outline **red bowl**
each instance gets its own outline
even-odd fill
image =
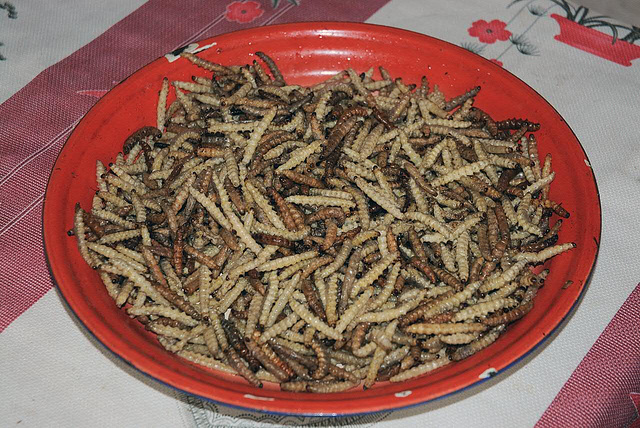
[[[66,235],[73,222],[74,203],[79,202],[88,209],[95,190],[95,163],[98,158],[105,164],[114,160],[127,136],[142,126],[155,124],[157,95],[163,78],[189,80],[193,74],[205,74],[182,58],[172,61],[163,57],[147,65],[117,86],[99,101],[76,127],[58,158],[48,184],[44,209],[44,239],[50,270],[64,299],[89,331],[110,350],[145,374],[183,391],[224,404],[262,411],[291,414],[322,415],[344,415],[395,409],[432,400],[481,382],[488,368],[500,372],[527,354],[558,326],[579,300],[596,258],[601,228],[600,201],[593,173],[583,148],[563,119],[538,93],[514,76],[493,63],[454,45],[417,33],[374,25],[346,23],[299,23],[257,28],[223,35],[199,42],[199,46],[213,45],[198,54],[205,58],[223,64],[251,63],[254,51],[265,51],[276,60],[288,82],[309,85],[348,67],[361,71],[382,64],[394,76],[402,76],[405,82],[418,82],[424,74],[449,97],[478,85],[483,86],[475,104],[499,119],[526,117],[543,125],[537,134],[541,158],[551,152],[556,176],[550,195],[573,214],[561,229],[560,242],[576,242],[577,248],[550,261],[551,274],[538,295],[533,310],[510,328],[495,344],[465,360],[445,367],[428,375],[398,384],[380,384],[370,389],[323,395],[282,392],[273,384],[257,390],[240,378],[199,367],[164,350],[153,335],[115,306],[96,273],[85,264],[77,249],[74,238]],[[563,287],[567,280],[574,281],[570,287]]]

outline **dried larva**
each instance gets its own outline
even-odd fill
[[[297,301],[292,297],[289,300],[289,304],[292,310],[297,313],[299,317],[305,320],[310,325],[320,332],[324,334],[328,337],[335,340],[342,340],[342,334],[338,330],[333,328],[329,326],[314,315],[302,304]]]
[[[515,279],[519,273],[520,273],[527,263],[527,261],[522,260],[515,263],[505,271],[498,275],[490,278],[485,281],[480,288],[480,292],[485,293],[498,289],[504,286]]]
[[[282,293],[278,297],[273,306],[270,312],[264,325],[268,327],[272,326],[276,321],[277,318],[284,309],[288,302],[290,297],[297,288],[299,287],[301,278],[301,274],[297,273],[282,288]]]
[[[458,334],[444,335],[439,336],[440,342],[450,345],[461,345],[470,343],[478,337],[478,335],[473,333],[456,333]]]
[[[344,331],[347,327],[361,312],[365,310],[370,299],[373,293],[373,289],[369,287],[364,290],[352,304],[351,306],[346,309],[336,324],[335,330],[340,333]]]
[[[522,260],[530,263],[542,263],[548,259],[576,247],[576,243],[566,243],[546,248],[538,253],[522,253],[515,255],[514,259],[519,261],[520,264]]]
[[[288,329],[296,323],[300,318],[295,312],[293,312],[279,322],[274,324],[264,331],[260,337],[259,343],[266,343],[268,340],[277,336]]]
[[[445,357],[441,357],[441,358],[431,361],[425,363],[421,365],[411,368],[400,373],[394,376],[389,379],[390,382],[400,382],[416,377],[421,376],[427,373],[443,366],[449,364],[450,360]]]
[[[358,322],[371,322],[380,323],[395,320],[401,316],[412,310],[421,303],[426,293],[426,290],[419,290],[416,296],[409,301],[397,306],[397,307],[378,312],[369,312],[361,315],[357,318]]]
[[[351,290],[350,296],[354,297],[363,289],[374,283],[373,282],[399,257],[399,253],[390,253],[384,257],[378,262],[361,278],[355,282]]]
[[[401,263],[395,263],[387,277],[385,284],[382,290],[368,306],[367,306],[369,310],[373,311],[382,306],[391,296],[395,289],[396,282],[399,276],[401,267]]]
[[[481,332],[487,329],[483,323],[449,323],[439,324],[423,323],[421,324],[413,324],[405,328],[406,333],[424,334],[429,335],[433,334],[437,335],[476,332]]]
[[[178,321],[188,326],[194,327],[200,323],[198,321],[190,317],[183,312],[177,309],[171,308],[169,306],[159,305],[151,305],[153,306],[131,307],[126,310],[131,315],[137,316],[144,315],[155,315],[170,318]]]
[[[418,104],[421,114],[425,119],[430,118],[432,114],[439,118],[443,118],[447,117],[448,113],[446,111],[430,100],[425,98],[418,98]]]
[[[270,271],[280,269],[292,265],[301,261],[310,259],[315,257],[319,254],[315,251],[308,251],[303,253],[291,256],[284,257],[272,260],[265,263],[257,267],[257,271]]]
[[[458,348],[451,356],[452,361],[458,361],[467,358],[485,348],[494,342],[505,330],[505,325],[501,325],[494,328],[479,338],[465,346]]]
[[[357,185],[365,194],[388,212],[398,219],[403,219],[404,215],[400,209],[394,201],[382,191],[375,186],[368,183],[361,178],[357,177],[355,181]]]
[[[509,298],[497,298],[495,299],[469,306],[461,310],[454,315],[452,321],[458,322],[481,317],[504,308],[512,307],[518,303],[514,300]]]
[[[348,69],[310,88],[287,84],[273,60],[263,53],[256,54],[264,63],[228,67],[182,52],[185,59],[215,75],[172,82],[177,98],[167,109],[169,79],[158,84],[155,126],[144,127],[127,138],[109,171],[100,161],[96,163],[97,190],[90,213],[76,208],[73,232],[81,255],[99,274],[110,296],[155,334],[163,347],[205,367],[239,374],[257,388],[265,381],[280,382],[282,390],[328,393],[346,390],[363,381],[366,388],[381,380],[402,381],[425,373],[468,356],[491,344],[509,324],[529,312],[549,270],[534,276],[532,268],[576,246],[558,242],[561,220],[550,225],[551,212],[567,219],[569,212],[548,197],[554,178],[549,154],[541,165],[534,135],[538,125],[522,120],[495,121],[485,112],[473,106],[479,86],[448,100],[436,85],[430,92],[426,76],[417,88],[381,69],[382,80],[373,79],[373,68],[360,75]]]

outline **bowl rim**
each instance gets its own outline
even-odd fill
[[[102,102],[112,91],[125,84],[139,72],[164,58],[160,56],[134,71],[111,89],[89,109],[75,125],[57,156],[48,178],[42,212],[42,223],[43,247],[46,263],[53,283],[66,308],[71,312],[89,334],[105,349],[122,361],[147,377],[163,384],[178,392],[191,395],[213,403],[237,409],[282,416],[329,417],[339,417],[358,416],[381,412],[405,409],[447,398],[481,384],[494,377],[502,374],[530,355],[562,328],[581,302],[591,280],[599,252],[602,232],[602,210],[600,192],[593,168],[589,168],[597,199],[597,234],[594,239],[596,245],[594,255],[579,293],[555,325],[526,351],[499,369],[497,373],[485,378],[479,378],[468,384],[437,396],[403,404],[379,405],[371,410],[350,412],[347,408],[338,412],[314,412],[273,410],[228,402],[195,393],[161,378],[136,362],[126,358],[110,344],[106,343],[99,336],[78,313],[65,294],[56,277],[57,268],[51,260],[50,241],[47,236],[54,234],[45,222],[50,204],[48,196],[52,187],[52,179],[69,140],[73,138],[76,131],[91,113],[102,108]],[[449,42],[422,33],[384,25],[354,22],[320,21],[308,21],[264,26],[238,30],[195,41],[198,45],[207,44],[226,37],[238,38],[248,34],[259,35],[271,33],[299,31],[309,33],[314,31],[341,30],[349,32],[371,32],[416,38],[422,38],[429,43],[441,44],[451,50],[474,59],[484,61],[484,65],[491,67],[497,72],[505,73],[536,95],[558,118],[572,135],[586,162],[590,161],[582,144],[571,127],[553,105],[548,102],[540,93],[514,74],[483,57]],[[183,50],[186,46],[168,52],[173,53]]]

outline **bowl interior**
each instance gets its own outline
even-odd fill
[[[46,196],[44,215],[45,245],[49,264],[56,283],[71,308],[88,329],[108,348],[141,371],[165,383],[190,393],[226,404],[258,410],[290,414],[341,415],[392,409],[424,402],[464,388],[481,380],[479,376],[490,368],[500,371],[523,356],[545,338],[566,316],[583,291],[596,256],[600,234],[600,204],[594,177],[583,149],[563,119],[541,96],[514,76],[489,61],[448,43],[412,32],[372,25],[343,23],[303,23],[258,28],[224,35],[199,42],[200,46],[213,45],[197,55],[225,65],[252,63],[254,51],[264,51],[275,59],[288,82],[305,85],[316,83],[349,66],[359,72],[382,65],[395,77],[402,77],[405,83],[419,82],[423,74],[449,98],[477,85],[483,86],[475,104],[497,119],[524,117],[543,124],[537,134],[541,159],[550,152],[556,177],[552,187],[551,198],[560,202],[573,216],[564,224],[560,236],[560,242],[577,242],[578,248],[547,263],[552,273],[539,293],[533,310],[510,328],[494,345],[461,362],[447,366],[426,376],[399,384],[380,384],[371,389],[324,395],[298,394],[279,391],[276,385],[267,385],[261,391],[250,387],[243,379],[196,366],[164,350],[153,336],[114,305],[96,273],[85,264],[77,250],[74,239],[64,233],[72,227],[74,204],[78,201],[86,210],[96,189],[95,164],[97,158],[106,164],[114,160],[127,136],[143,125],[154,125],[157,97],[163,76],[173,80],[190,80],[191,76],[208,74],[181,58],[171,62],[164,57],[152,62],[121,83],[99,101],[78,125],[60,154],[51,176]],[[574,281],[570,288],[562,288],[567,280]]]

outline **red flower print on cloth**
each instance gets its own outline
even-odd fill
[[[492,20],[491,22],[487,22],[484,20],[479,20],[474,22],[467,32],[473,37],[477,37],[480,42],[490,44],[495,43],[497,40],[504,41],[508,40],[512,33],[504,28],[508,25],[506,23],[498,20]]]
[[[232,21],[244,24],[251,22],[263,15],[264,11],[259,3],[255,1],[235,1],[227,5],[226,10],[225,17],[228,21]]]
[[[496,64],[501,67],[503,67],[503,63],[500,61],[496,59],[490,59],[490,61]]]

